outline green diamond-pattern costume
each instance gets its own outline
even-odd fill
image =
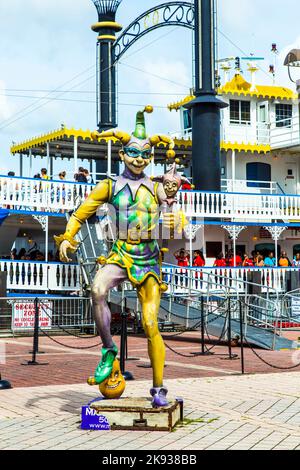
[[[143,283],[148,276],[153,275],[160,283],[162,278],[161,273],[160,249],[157,240],[157,231],[159,219],[159,206],[156,193],[157,189],[157,184],[153,185],[150,179],[146,178],[146,184],[140,184],[136,191],[132,191],[131,187],[127,184],[118,191],[115,190],[118,182],[118,178],[112,182],[112,189],[110,202],[115,209],[116,223],[119,233],[118,240],[114,243],[110,254],[107,260],[107,264],[116,264],[127,270],[129,280],[135,285],[139,285]]]

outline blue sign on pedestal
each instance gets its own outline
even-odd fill
[[[81,429],[86,430],[96,430],[109,431],[110,429],[110,425],[106,417],[102,415],[97,414],[96,410],[92,409],[89,405],[82,407],[82,416]]]

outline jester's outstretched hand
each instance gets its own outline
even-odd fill
[[[157,240],[157,230],[159,222],[160,208],[167,198],[162,183],[152,181],[144,172],[153,157],[152,147],[162,142],[168,146],[167,154],[169,158],[175,156],[173,139],[164,135],[150,137],[146,136],[144,112],[151,113],[154,109],[148,105],[144,111],[137,113],[135,130],[132,135],[118,130],[113,130],[94,134],[95,139],[114,137],[124,144],[119,156],[126,166],[122,175],[114,178],[109,178],[100,182],[85,201],[72,216],[63,235],[55,237],[60,253],[60,259],[65,262],[69,261],[68,251],[74,252],[77,248],[77,243],[74,238],[83,223],[94,214],[102,204],[109,203],[115,211],[118,236],[107,259],[101,259],[102,268],[96,274],[92,288],[93,311],[97,328],[103,343],[102,358],[93,375],[87,382],[92,385],[101,383],[108,378],[112,371],[114,361],[118,353],[117,347],[114,343],[110,332],[111,314],[106,299],[109,290],[126,280],[130,281],[136,289],[142,308],[142,324],[148,340],[148,350],[153,372],[153,386],[150,391],[153,407],[168,406],[167,391],[163,384],[163,377],[165,357],[165,346],[158,328],[158,316],[161,294],[165,289],[162,279],[160,250]],[[171,231],[181,232],[185,224],[184,215],[180,213],[163,213],[163,226]]]

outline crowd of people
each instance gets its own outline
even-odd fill
[[[270,251],[266,256],[258,251],[252,251],[251,256],[246,253],[242,257],[242,253],[237,252],[235,257],[232,250],[225,255],[221,252],[216,258],[213,266],[218,268],[233,267],[266,267],[270,268],[275,267],[295,267],[300,268],[300,253],[297,253],[292,262],[289,258],[286,251],[282,251],[277,260],[275,257],[274,252]],[[183,267],[206,267],[206,261],[202,251],[198,250],[193,252],[193,259],[191,263],[190,258],[190,253],[183,248],[174,253],[174,257],[176,258],[178,266]]]
[[[18,251],[16,248],[12,249],[9,256],[3,257],[3,259],[8,259],[18,261],[45,261],[45,254],[41,251],[38,249],[37,244],[33,244],[35,245],[29,250],[24,249],[26,248],[22,248]],[[59,261],[59,255],[58,251],[54,256],[53,251],[49,251],[48,254],[48,261],[51,262]]]
[[[196,249],[193,253],[193,259],[191,264],[190,259],[190,253],[183,248],[174,253],[174,257],[175,257],[177,261],[177,265],[181,267],[187,267],[191,266],[196,267],[205,267],[206,262],[202,251]]]
[[[77,182],[85,184],[94,184],[94,180],[90,174],[89,170],[82,167],[79,167],[77,172],[74,175],[74,181]],[[53,179],[48,175],[48,172],[46,168],[42,168],[39,173],[38,173],[34,175],[34,179],[47,180],[51,181],[49,180]],[[66,171],[61,171],[58,176],[59,180],[64,181],[66,181],[66,177],[67,175]],[[10,172],[9,171],[8,176],[15,176],[15,172]]]

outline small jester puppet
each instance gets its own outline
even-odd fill
[[[75,252],[78,244],[74,238],[85,221],[95,214],[100,205],[107,203],[114,208],[117,233],[117,237],[107,258],[100,257],[99,262],[102,266],[96,274],[92,288],[93,312],[97,328],[103,344],[102,358],[95,371],[94,376],[87,379],[90,385],[100,385],[111,375],[118,350],[112,338],[110,329],[111,315],[106,298],[109,291],[128,279],[137,290],[138,297],[142,307],[142,324],[148,340],[148,350],[153,373],[153,386],[150,391],[153,407],[168,406],[167,390],[164,386],[163,379],[165,356],[165,346],[158,327],[158,316],[161,294],[167,290],[162,280],[161,263],[161,253],[157,240],[157,229],[159,225],[160,207],[166,200],[166,195],[162,184],[151,180],[144,172],[153,157],[152,147],[161,143],[168,147],[167,158],[175,158],[174,143],[170,137],[158,135],[149,138],[146,134],[144,112],[152,113],[153,107],[147,106],[143,111],[137,113],[135,130],[131,135],[116,129],[94,134],[94,139],[115,138],[123,144],[119,154],[125,168],[121,176],[107,178],[99,183],[80,207],[70,218],[64,234],[54,238],[59,248],[61,261],[69,262],[68,251]],[[163,225],[166,230],[182,233],[185,219],[183,213],[179,212],[163,213]]]
[[[177,200],[176,196],[183,184],[189,184],[192,190],[194,187],[186,177],[182,175],[177,172],[177,166],[175,161],[169,171],[165,174],[160,176],[152,177],[151,178],[152,181],[162,183],[164,191],[166,195],[165,199],[161,208],[163,213],[169,213],[178,212],[176,204]],[[163,248],[165,249],[167,245],[167,241],[165,237],[163,237]],[[174,231],[175,230],[171,229],[169,236],[172,239],[174,239]],[[186,224],[185,217],[182,218],[183,227]]]

